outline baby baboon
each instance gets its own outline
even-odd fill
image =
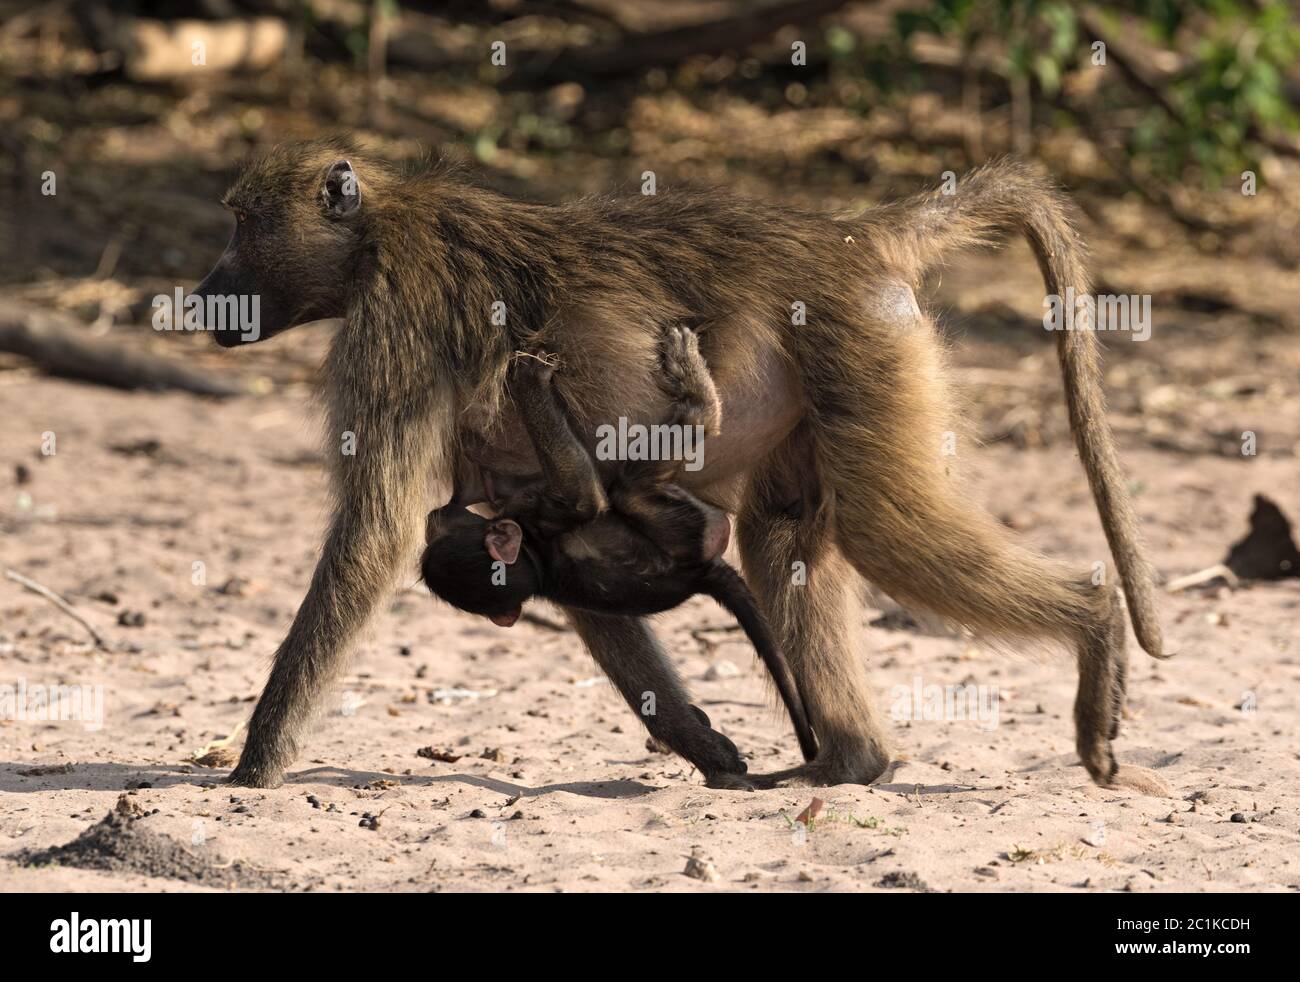
[[[805,760],[816,757],[816,744],[790,671],[742,578],[722,558],[731,530],[727,514],[702,502],[674,482],[681,464],[673,459],[628,462],[608,489],[608,508],[592,459],[576,437],[550,386],[552,367],[534,357],[516,359],[510,375],[546,480],[516,491],[490,521],[454,503],[430,513],[422,562],[423,578],[433,593],[461,610],[486,616],[499,626],[513,626],[527,600],[536,595],[567,607],[599,613],[645,616],[670,610],[699,592],[710,596],[737,618],[766,666],[792,722]],[[692,331],[674,327],[666,336],[661,383],[674,401],[669,427],[716,432],[721,407]]]
[[[671,324],[695,325],[723,405],[724,421],[703,468],[678,479],[704,503],[738,514],[737,535],[746,575],[789,663],[818,741],[817,759],[769,779],[792,784],[868,783],[884,772],[891,755],[855,645],[855,573],[897,598],[994,637],[1053,639],[1076,649],[1080,679],[1075,709],[1078,752],[1094,781],[1110,783],[1125,680],[1123,607],[1114,585],[1040,556],[970,501],[942,453],[949,424],[941,346],[913,294],[923,274],[952,251],[1013,230],[1028,237],[1051,295],[1089,294],[1082,249],[1062,198],[1027,166],[1004,160],[965,175],[952,194],[922,194],[839,220],[721,193],[678,189],[550,206],[520,203],[477,187],[442,165],[395,168],[343,140],[279,146],[247,167],[226,196],[239,221],[233,239],[198,294],[261,294],[261,339],[312,318],[343,317],[323,370],[331,442],[346,438],[353,453],[331,453],[336,508],[308,594],[278,652],[233,782],[274,786],[297,754],[302,728],[354,639],[416,550],[422,516],[452,475],[483,474],[500,490],[541,473],[505,378],[512,351],[554,351],[566,367],[553,381],[580,440],[590,448],[602,423],[662,419],[666,401],[654,382],[661,333]],[[1142,648],[1162,653],[1152,581],[1106,419],[1097,335],[1077,320],[1056,338],[1070,421]],[[633,708],[647,690],[658,695],[650,732],[707,774],[743,771],[734,746],[698,718],[680,681],[641,618],[572,611],[569,617],[599,664]],[[616,477],[620,463],[600,461],[603,479]]]

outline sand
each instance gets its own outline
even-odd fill
[[[436,605],[414,578],[373,625],[279,790],[226,788],[227,768],[192,763],[245,720],[314,564],[326,501],[304,393],[213,403],[175,394],[128,394],[11,371],[0,386],[3,563],[63,594],[104,635],[109,650],[95,650],[82,628],[41,598],[0,579],[0,684],[103,686],[103,726],[25,720],[0,722],[0,887],[13,891],[269,889],[363,891],[1290,890],[1299,888],[1300,579],[1164,598],[1163,611],[1174,660],[1157,664],[1131,645],[1130,707],[1117,748],[1122,763],[1151,769],[1170,794],[1093,787],[1072,752],[1075,673],[1070,659],[993,651],[958,636],[925,632],[864,598],[862,653],[899,759],[876,785],[748,793],[710,790],[684,761],[647,750],[645,731],[599,674],[573,634],[538,620],[504,630]],[[1157,568],[1168,578],[1216,561],[1244,529],[1252,493],[1266,489],[1292,517],[1300,514],[1294,456],[1265,453],[1248,461],[1156,451],[1137,445],[1125,454]],[[657,620],[661,638],[701,704],[761,772],[798,763],[792,732],[772,708],[752,653],[710,601],[696,601]],[[983,479],[977,492],[1040,549],[1083,564],[1105,556],[1103,539],[1070,446],[1059,441],[1039,450],[1000,444],[975,451]],[[136,828],[174,862],[30,865],[31,853],[76,842],[126,795]],[[899,719],[898,691],[966,683],[981,687],[984,719]],[[825,803],[810,826],[794,819],[817,797]],[[43,432],[57,432],[57,454],[40,456]],[[250,877],[199,875],[236,864]]]

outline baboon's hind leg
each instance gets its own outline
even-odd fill
[[[747,775],[756,786],[795,785],[820,786],[848,783],[868,784],[886,770],[890,760],[885,731],[878,719],[866,674],[859,660],[858,623],[855,601],[858,578],[833,543],[832,530],[822,505],[809,459],[804,459],[808,436],[801,430],[754,476],[736,527],[745,575],[788,661],[820,748],[816,759],[789,770],[767,775]]]
[[[1009,531],[969,501],[949,471],[954,436],[948,429],[939,352],[928,323],[918,313],[908,325],[864,325],[854,346],[842,343],[848,332],[833,332],[823,343],[823,359],[843,358],[840,368],[809,385],[820,468],[832,492],[836,542],[857,571],[901,602],[929,609],[980,634],[1006,639],[1047,639],[1076,647],[1080,677],[1075,713],[1078,752],[1091,777],[1100,785],[1109,783],[1117,768],[1110,746],[1123,702],[1124,628],[1116,589],[1075,574],[1018,543]],[[876,385],[864,386],[854,381],[867,373],[851,370],[866,350],[877,373]]]

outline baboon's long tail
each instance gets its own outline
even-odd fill
[[[1065,301],[1069,287],[1078,298],[1090,291],[1082,243],[1070,219],[1071,208],[1053,186],[1021,161],[1005,158],[972,171],[958,182],[954,194],[928,193],[872,209],[858,221],[870,226],[872,239],[892,244],[885,257],[917,278],[952,249],[987,244],[1003,233],[1018,231],[1026,237],[1034,251],[1049,294]],[[1161,631],[1155,606],[1152,570],[1144,554],[1133,510],[1108,423],[1102,384],[1100,346],[1091,324],[1080,325],[1077,312],[1074,330],[1057,330],[1058,353],[1071,427],[1124,589],[1135,633],[1142,648],[1152,656],[1163,658]]]

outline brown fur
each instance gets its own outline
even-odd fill
[[[922,273],[949,249],[982,243],[996,231],[1022,231],[1032,242],[1051,293],[1088,289],[1079,245],[1059,196],[1023,165],[1005,161],[973,172],[952,196],[921,195],[842,221],[719,193],[671,189],[652,197],[598,198],[552,207],[521,204],[478,188],[440,166],[399,171],[345,143],[321,142],[279,149],[249,168],[230,195],[284,216],[245,257],[236,242],[200,292],[224,284],[274,286],[283,328],[311,316],[345,315],[323,377],[333,433],[356,432],[358,455],[335,461],[336,513],[312,587],[277,657],[234,781],[273,784],[296,755],[298,734],[322,684],[337,672],[351,640],[414,552],[420,517],[433,501],[429,477],[483,468],[500,480],[535,476],[537,466],[503,383],[510,351],[541,347],[562,357],[557,385],[580,436],[592,446],[595,427],[620,417],[652,423],[666,408],[655,381],[657,340],[669,323],[695,326],[725,407],[703,471],[682,478],[701,498],[736,512],[745,570],[788,657],[822,748],[815,762],[765,779],[770,783],[870,782],[890,759],[852,639],[853,570],[901,598],[993,636],[1063,640],[1078,650],[1080,684],[1076,712],[1079,753],[1093,779],[1106,784],[1117,768],[1110,750],[1124,696],[1123,624],[1117,593],[1028,550],[988,516],[970,506],[939,452],[949,416],[941,350],[912,293]],[[1150,580],[1105,418],[1096,336],[1075,330],[1058,335],[1070,419],[1144,649],[1161,651]],[[575,613],[574,625],[631,705],[651,686],[660,708],[650,730],[688,757],[735,770],[734,748],[701,719],[650,633],[634,619]],[[323,217],[317,198],[327,168],[348,157],[360,181],[362,206],[345,220]],[[506,327],[490,326],[492,302],[506,303]],[[794,301],[807,304],[807,324],[790,322]],[[794,562],[806,563],[807,584],[791,582]]]

